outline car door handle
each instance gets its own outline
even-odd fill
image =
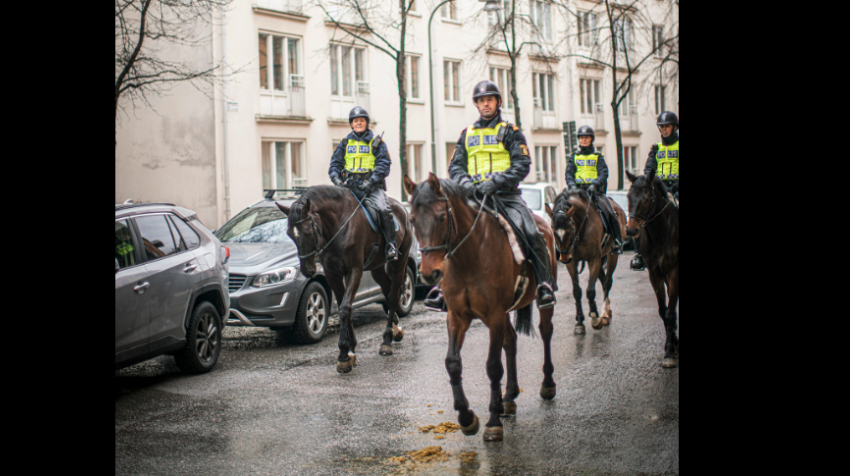
[[[134,291],[140,294],[144,292],[145,289],[149,287],[149,282],[145,282],[143,283],[138,285],[134,287]]]
[[[197,267],[197,264],[193,263],[187,263],[185,267],[184,268],[184,272],[188,272],[187,273],[194,271]]]

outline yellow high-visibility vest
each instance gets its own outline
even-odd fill
[[[597,168],[599,154],[579,155],[577,152],[574,157],[574,161],[576,166],[575,181],[579,184],[592,184],[594,180],[598,177]]]
[[[506,171],[511,166],[510,154],[504,147],[503,143],[497,140],[497,136],[501,127],[507,127],[507,123],[503,121],[494,128],[484,128],[476,129],[472,126],[468,126],[465,145],[468,157],[467,171],[474,183],[486,181]]]
[[[679,180],[679,141],[676,142],[669,146],[664,146],[662,141],[658,143],[659,150],[656,155],[657,165],[656,175],[663,180]]]
[[[345,162],[345,167],[348,171],[356,173],[372,172],[375,168],[376,157],[372,152],[371,144],[374,138],[368,143],[353,139],[349,139],[346,147]]]

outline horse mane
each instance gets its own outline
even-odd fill
[[[312,200],[317,199],[321,201],[330,200],[344,200],[347,195],[350,195],[350,191],[337,186],[321,185],[317,185],[306,189],[296,201],[290,206],[290,219],[294,222],[298,221],[302,219],[301,213],[304,204],[308,199]]]
[[[411,205],[414,202],[421,205],[428,205],[443,198],[435,193],[426,180],[421,183],[416,185],[412,194],[413,198]],[[463,197],[465,193],[462,187],[452,179],[438,179],[441,187],[448,196]],[[423,185],[429,185],[426,187]]]
[[[562,213],[557,213],[571,207],[572,205],[569,200],[572,197],[576,196],[586,203],[590,200],[585,190],[578,188],[565,188],[555,199],[553,211],[553,226],[556,228],[566,228],[567,226],[568,218]]]
[[[654,188],[661,192],[663,197],[667,197],[668,191],[663,181],[656,175],[653,178],[652,184]],[[638,176],[633,185],[638,186],[645,186],[647,180],[645,175],[640,175],[642,176]]]

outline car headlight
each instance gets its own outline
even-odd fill
[[[254,278],[251,284],[252,287],[265,287],[286,284],[294,281],[298,273],[298,267],[284,267],[282,268],[266,272],[259,275]]]

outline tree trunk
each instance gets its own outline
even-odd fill
[[[401,170],[401,201],[407,201],[407,195],[404,185],[403,177],[408,175],[408,169],[406,145],[406,102],[405,79],[405,68],[406,64],[405,51],[405,43],[407,11],[405,7],[405,0],[399,0],[401,11],[401,24],[400,49],[396,57],[397,69],[397,79],[399,98],[399,111],[400,115],[399,126],[399,159]]]
[[[520,131],[522,131],[521,117],[521,113],[518,96],[516,90],[516,73],[518,54],[516,51],[515,16],[515,0],[511,2],[512,7],[511,16],[511,24],[512,44],[509,56],[511,60],[511,67],[510,71],[511,77],[511,89],[510,93],[513,99],[515,114],[515,122]]]
[[[616,145],[618,177],[617,190],[623,190],[624,180],[624,174],[623,170],[624,164],[621,130],[619,120],[618,108],[620,101],[617,100],[617,33],[609,2],[606,0],[606,10],[609,21],[609,27],[611,31],[612,53],[612,99],[611,103],[614,123],[614,128]]]

